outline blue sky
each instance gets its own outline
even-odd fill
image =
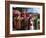
[[[39,13],[40,11],[40,9],[38,8],[30,8],[26,10],[28,11],[26,12],[28,12],[31,13],[29,12],[35,13]]]

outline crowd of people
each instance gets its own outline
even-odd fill
[[[18,10],[13,10],[13,26],[14,30],[35,30],[40,29],[40,16],[37,14],[30,14],[25,12],[27,11],[23,11],[22,13]]]

